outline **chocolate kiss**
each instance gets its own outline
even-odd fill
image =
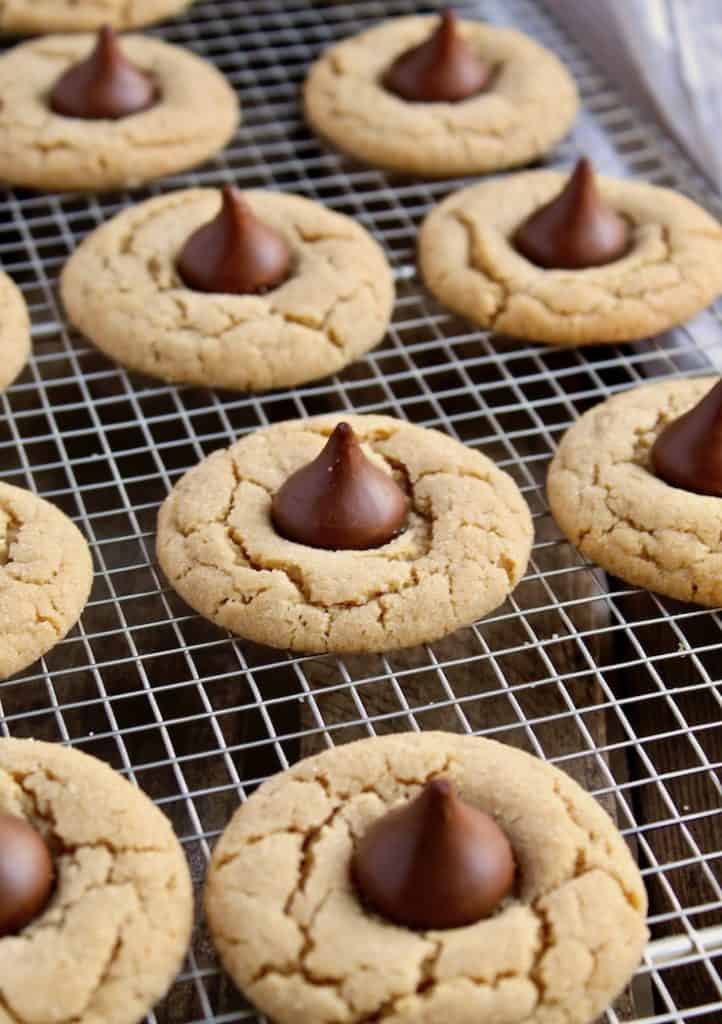
[[[180,275],[187,286],[197,291],[233,294],[258,294],[279,286],[289,276],[291,259],[289,247],[280,234],[257,219],[238,189],[227,185],[222,192],[222,206],[216,217],[192,234],[182,250],[177,265]]]
[[[96,47],[87,59],[73,66],[58,79],[51,93],[50,106],[55,113],[68,117],[92,120],[105,119],[119,119],[146,110],[154,105],[159,97],[158,89],[152,78],[128,61],[121,51],[116,35],[110,27],[106,26],[99,31]]]
[[[657,438],[650,453],[652,467],[657,476],[670,485],[693,493],[722,497],[722,381],[720,381],[690,410],[667,425]]]
[[[630,231],[628,223],[602,200],[597,189],[592,166],[588,159],[581,158],[560,194],[532,214],[517,230],[513,238],[513,244],[528,260],[541,267],[553,269],[582,269],[611,263],[626,254],[630,244]]]
[[[43,910],[49,898],[53,883],[53,863],[47,847],[39,833],[21,818],[7,814],[0,814],[0,937],[18,933]]]
[[[438,27],[428,39],[419,45],[401,54],[392,64],[383,77],[384,88],[410,101],[433,102],[452,102],[462,100],[478,93],[487,85],[491,76],[491,68],[475,56],[469,46],[459,33],[456,15],[448,8],[442,14]]]
[[[394,538],[404,526],[408,509],[407,499],[392,477],[374,465],[364,454],[350,425],[343,422],[338,424],[319,456],[292,475],[274,496],[271,515],[275,528],[285,538],[311,547],[335,550],[359,550],[379,547]]]
[[[352,862],[352,875],[364,899],[381,914],[394,922],[411,928],[430,929],[454,928],[471,924],[491,914],[512,888],[515,872],[513,854],[507,838],[492,818],[460,800],[449,780],[438,778],[429,782],[418,797],[402,809],[389,812],[373,825],[358,843]]]

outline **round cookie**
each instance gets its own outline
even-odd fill
[[[224,147],[240,123],[237,96],[221,74],[209,63],[182,48],[149,37],[128,35],[121,40],[123,53],[133,63],[156,78],[162,93],[160,101],[149,110],[117,120],[87,120],[62,116],[51,111],[46,98],[60,74],[89,55],[96,38],[88,35],[44,37],[21,44],[0,56],[0,178],[12,185],[48,190],[103,190],[130,187],[196,166]]]
[[[548,270],[534,265],[517,252],[510,241],[517,227],[535,210],[559,194],[569,175],[552,171],[533,171],[474,185],[450,195],[426,217],[419,235],[419,265],[427,286],[442,304],[481,326],[511,336],[563,347],[642,339],[688,320],[722,293],[722,226],[696,204],[678,193],[643,182],[597,177],[600,195],[633,225],[633,243],[628,254],[612,263],[583,270]]]
[[[350,1024],[382,1019],[389,1024],[467,1024],[489,1020],[505,1024],[588,1024],[622,989],[638,964],[646,939],[646,895],[639,872],[621,836],[598,804],[565,774],[523,752],[490,740],[438,732],[400,734],[350,743],[305,760],[261,786],[237,811],[213,853],[204,902],[212,935],[227,971],[255,1004],[279,1024],[311,1019]],[[411,799],[429,779],[440,776],[452,779],[464,800],[495,818],[510,840],[518,866],[518,887],[494,916],[468,926],[438,931],[415,931],[394,925],[366,909],[357,896],[348,871],[354,842],[390,808]]]
[[[722,499],[689,492],[669,485],[650,470],[649,455],[652,445],[665,426],[695,405],[720,378],[705,377],[669,380],[623,392],[588,411],[564,435],[548,472],[547,489],[550,507],[557,524],[586,557],[626,582],[681,600],[708,606],[722,606],[722,542],[719,535]]]
[[[129,29],[152,23],[174,15],[188,7],[193,0],[125,0],[106,0],[101,5],[95,0],[6,0],[0,7],[0,31],[23,34],[34,34],[58,32],[93,31],[107,24],[116,29]]]
[[[425,40],[437,26],[438,18],[413,16],[390,20],[330,47],[310,69],[304,92],[306,117],[315,130],[345,152],[369,163],[401,172],[436,177],[482,173],[527,163],[547,152],[566,134],[576,115],[579,97],[572,77],[554,55],[522,33],[473,21],[460,22],[460,31],[477,55],[497,68],[489,90],[460,102],[411,103],[382,88],[381,75],[401,53]]]
[[[22,294],[10,277],[0,271],[0,307],[2,314],[0,321],[0,349],[3,353],[3,362],[0,368],[0,390],[4,389],[15,380],[26,364],[31,349],[30,322],[26,305]]]
[[[201,615],[249,640],[298,651],[378,652],[432,641],[468,624],[500,605],[521,579],[529,557],[533,530],[529,510],[512,479],[483,455],[442,434],[385,416],[331,416],[282,423],[243,438],[226,450],[217,451],[180,479],[159,512],[157,551],[160,564],[175,590]],[[317,456],[337,423],[347,421],[376,464],[392,473],[408,495],[411,508],[406,531],[382,547],[369,550],[325,551],[285,540],[274,530],[269,513],[273,495],[293,472]]]
[[[62,271],[61,290],[66,311],[73,324],[112,358],[129,367],[169,381],[252,391],[291,386],[333,374],[380,342],[387,328],[394,299],[393,277],[381,249],[359,224],[304,197],[254,190],[243,195],[257,216],[282,235],[291,249],[295,269],[285,283],[263,295],[236,295],[195,292],[185,286],[176,269],[177,258],[189,235],[216,215],[221,201],[219,191],[197,189],[170,193],[126,210],[87,237]]]
[[[0,811],[22,817],[43,835],[55,860],[56,885],[46,909],[17,935],[0,938],[0,985],[5,1019],[46,1024],[71,1020],[78,1024],[134,1024],[163,996],[179,969],[189,943],[193,911],[191,884],[186,860],[166,818],[142,792],[102,762],[70,748],[28,740],[0,739]]]
[[[4,679],[27,667],[57,644],[77,622],[89,596],[93,573],[90,551],[82,534],[58,508],[28,491],[0,482],[0,679]]]

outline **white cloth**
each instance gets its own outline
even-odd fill
[[[722,0],[546,0],[547,7],[577,40],[602,66],[610,80],[618,82],[640,102],[655,109],[690,157],[722,196]]]

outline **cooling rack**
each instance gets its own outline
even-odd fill
[[[298,90],[309,62],[327,44],[387,16],[439,8],[403,0],[324,5],[306,0],[198,0],[186,17],[154,31],[216,62],[240,92],[245,123],[224,155],[199,170],[134,193],[97,197],[48,196],[17,191],[0,195],[0,261],[25,293],[33,319],[34,357],[19,381],[1,397],[0,462],[1,477],[54,501],[78,523],[92,545],[96,572],[92,597],[77,630],[31,670],[0,685],[0,723],[4,734],[61,741],[104,758],[144,788],[173,820],[200,886],[211,845],[239,801],[267,777],[305,755],[361,736],[437,727],[489,735],[545,758],[575,776],[612,814],[637,856],[650,894],[651,943],[636,979],[605,1019],[646,1024],[722,1021],[721,783],[720,615],[630,589],[587,563],[561,538],[548,513],[543,486],[548,461],[564,429],[589,406],[644,379],[701,372],[722,365],[720,309],[708,311],[687,327],[635,345],[558,351],[496,339],[447,314],[423,291],[414,266],[414,240],[425,211],[460,182],[427,182],[387,176],[329,152],[306,130],[299,115]],[[295,657],[235,640],[194,615],[167,587],[153,556],[156,509],[180,474],[237,435],[285,418],[345,409],[388,413],[443,430],[491,456],[517,480],[534,512],[537,539],[528,574],[511,599],[488,619],[433,646],[377,657]],[[300,192],[359,219],[385,245],[399,289],[393,323],[384,344],[338,376],[288,392],[251,396],[166,386],[119,369],[64,326],[56,288],[60,268],[81,237],[124,206],[175,186],[232,182],[244,187],[272,187]],[[547,162],[566,166],[583,150],[606,172],[641,176],[687,193],[720,215],[722,203],[659,128],[628,107],[593,64],[533,0],[457,3],[464,13],[520,27],[557,52],[575,74],[585,105],[574,134]],[[178,1024],[259,1020],[218,968],[201,923],[187,965],[154,1018]]]

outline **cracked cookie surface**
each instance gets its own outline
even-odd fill
[[[177,592],[199,613],[226,629],[257,642],[298,651],[382,651],[432,641],[474,621],[503,603],[526,569],[532,538],[531,514],[515,483],[485,456],[440,433],[384,416],[330,416],[282,423],[240,439],[228,449],[213,453],[178,482],[159,512],[157,551],[161,567]],[[335,426],[342,420],[349,422],[368,455],[381,468],[391,472],[411,500],[406,531],[385,546],[365,551],[323,551],[289,541],[277,534],[269,517],[273,495],[291,474],[318,455]]]
[[[188,7],[193,0],[0,0],[0,31],[15,33],[41,33],[87,31],[96,30],[107,24],[117,29],[129,29],[152,23],[174,15]]]
[[[0,349],[4,355],[0,371],[0,391],[10,385],[21,372],[27,361],[31,349],[30,322],[27,307],[22,294],[10,277],[0,271],[0,307],[2,314],[0,321]]]
[[[589,410],[565,433],[549,469],[547,488],[550,509],[559,527],[584,555],[624,581],[677,599],[713,607],[722,605],[722,541],[720,535],[722,498],[699,495],[672,486],[655,476],[650,466],[650,451],[657,437],[668,423],[688,411],[719,381],[718,376],[670,380],[626,391]]]
[[[426,217],[419,234],[419,263],[426,284],[441,303],[479,325],[510,336],[561,346],[621,342],[644,338],[690,319],[722,293],[722,226],[692,201],[673,191],[637,181],[597,177],[600,194],[632,225],[632,247],[626,256],[605,266],[573,271],[545,269],[535,266],[514,249],[510,241],[516,229],[533,211],[559,194],[569,175],[550,171],[533,171],[475,185],[450,195]]]
[[[0,938],[0,1019],[5,1024],[134,1024],[166,991],[180,966],[189,942],[193,911],[190,878],[185,858],[166,818],[143,793],[101,761],[67,747],[28,740],[0,739],[0,811],[23,817],[43,835],[55,860],[56,886],[45,911],[17,935]]]
[[[406,17],[391,20],[330,47],[310,69],[304,93],[306,117],[316,131],[342,150],[369,163],[401,172],[440,177],[480,173],[524,164],[547,152],[565,135],[575,118],[579,102],[575,83],[560,61],[550,52],[520,32],[471,21],[461,21],[458,28],[476,55],[496,69],[490,88],[477,96],[455,103],[411,103],[386,90],[380,82],[385,71],[401,53],[428,38],[439,20],[435,17]]]
[[[23,489],[0,482],[0,678],[6,678],[33,663],[66,635],[79,618],[90,592],[93,573],[91,556],[87,543],[77,527],[54,505]]]
[[[120,45],[128,59],[156,79],[162,94],[158,103],[148,110],[117,120],[87,120],[62,116],[51,111],[46,99],[58,77],[89,54],[95,44],[95,35],[52,35],[24,43],[0,55],[0,179],[13,185],[46,190],[103,190],[136,186],[147,181],[196,166],[223,148],[237,129],[240,108],[234,91],[214,66],[182,48],[145,36],[124,36]]]
[[[599,805],[565,774],[523,752],[489,740],[436,732],[365,739],[310,757],[264,784],[238,809],[214,851],[204,898],[211,932],[226,969],[254,1003],[279,1024],[322,1021],[332,1024],[439,1024],[478,1024],[587,1024],[621,991],[636,967],[646,940],[646,895],[639,872],[621,836]],[[413,931],[390,923],[364,907],[351,884],[349,868],[354,842],[387,810],[414,797],[425,782],[438,775],[453,779],[461,798],[494,817],[511,841],[518,867],[517,887],[495,916],[466,927],[440,931]]]
[[[252,391],[291,386],[333,374],[380,342],[388,325],[394,298],[393,278],[382,251],[369,234],[351,219],[300,196],[255,190],[242,194],[257,216],[283,236],[291,249],[293,268],[288,281],[263,295],[232,295],[195,292],[184,285],[176,269],[178,255],[191,233],[215,216],[221,203],[219,191],[195,189],[172,193],[130,208],[90,235],[72,256],[62,273],[61,288],[65,308],[73,324],[110,356],[128,367],[171,381]]]

